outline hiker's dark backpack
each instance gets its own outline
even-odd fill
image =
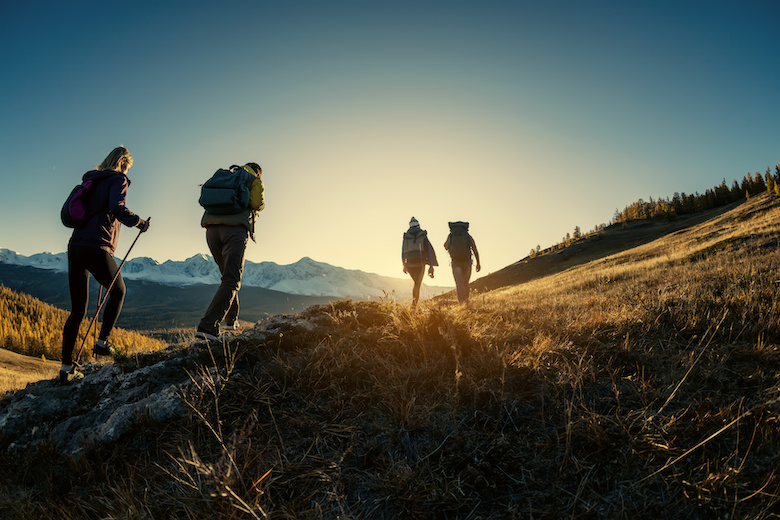
[[[416,233],[405,232],[403,236],[402,255],[402,259],[405,266],[415,266],[424,265],[427,260],[426,242],[427,232],[423,230]]]
[[[230,169],[218,169],[213,176],[202,185],[199,203],[208,213],[217,214],[235,214],[240,213],[249,208],[251,183],[258,178],[245,169],[237,166],[231,166]]]
[[[471,258],[470,237],[468,233],[469,222],[457,221],[459,222],[449,222],[450,233],[449,240],[449,252],[453,261],[460,262],[470,262]]]
[[[83,227],[97,213],[92,207],[91,200],[95,190],[95,187],[99,181],[95,179],[89,179],[74,187],[61,209],[61,221],[66,227],[76,229]]]

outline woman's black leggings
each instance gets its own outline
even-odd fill
[[[62,355],[62,365],[72,365],[73,350],[77,339],[79,327],[87,312],[89,279],[91,273],[98,283],[104,287],[108,287],[116,274],[117,276],[108,296],[108,300],[104,306],[102,326],[99,335],[99,339],[107,339],[116,322],[122,307],[126,289],[121,274],[117,274],[119,269],[113,256],[100,248],[69,245],[68,250],[68,265],[71,302],[71,313],[64,326],[63,332]]]
[[[419,299],[421,287],[425,272],[425,264],[418,266],[407,266],[407,271],[410,275],[414,281],[413,294],[413,305],[417,305]]]

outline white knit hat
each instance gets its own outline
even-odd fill
[[[411,228],[420,226],[419,223],[415,217],[412,217],[409,223],[409,227]]]

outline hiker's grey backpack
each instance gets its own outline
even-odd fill
[[[427,252],[426,247],[427,231],[421,230],[414,233],[405,232],[403,236],[402,255],[404,266],[415,266],[424,265],[427,260]]]
[[[234,214],[241,213],[249,207],[251,184],[258,178],[245,169],[237,166],[231,166],[230,169],[218,169],[213,176],[202,185],[199,203],[207,212],[214,214]]]

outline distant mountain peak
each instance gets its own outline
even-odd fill
[[[213,260],[211,256],[203,253],[198,253],[186,259],[185,262],[212,262]],[[173,262],[170,259],[169,262]]]
[[[403,298],[411,295],[411,280],[407,278],[395,278],[338,267],[305,256],[296,262],[288,265],[280,265],[273,262],[245,262],[242,285],[250,287],[259,287],[295,295],[316,296],[361,299],[377,299],[394,292]],[[174,286],[215,285],[220,284],[220,273],[212,257],[202,252],[181,261],[168,260],[161,263],[149,257],[139,257],[127,261],[122,269],[123,277],[128,280],[142,280]],[[43,253],[26,257],[10,250],[0,248],[0,263],[26,266],[62,272],[67,272],[67,253]],[[448,291],[451,287],[427,287],[429,292],[435,294]]]

